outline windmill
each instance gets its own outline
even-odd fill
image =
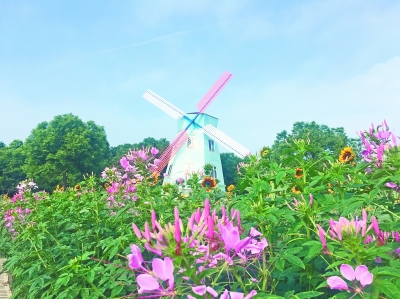
[[[219,180],[220,186],[224,185],[221,162],[219,152],[218,144],[222,145],[239,157],[243,158],[251,153],[249,150],[216,128],[218,123],[218,119],[204,113],[207,108],[232,77],[232,73],[224,72],[211,88],[197,104],[197,112],[193,113],[186,113],[150,90],[145,91],[143,97],[147,100],[174,118],[178,121],[178,133],[174,139],[160,157],[160,161],[157,165],[157,169],[160,173],[168,163],[168,165],[164,183],[168,182],[173,183],[176,179],[185,177],[185,174],[195,171],[201,170],[205,164],[210,164],[214,166],[211,175]]]

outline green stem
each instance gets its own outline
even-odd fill
[[[386,208],[380,205],[373,203],[372,204],[374,205],[381,208],[382,209],[389,213],[393,216],[399,219],[400,219],[400,216],[397,215]]]

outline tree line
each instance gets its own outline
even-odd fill
[[[81,181],[84,174],[93,172],[98,175],[108,166],[118,165],[121,157],[131,149],[146,147],[156,147],[162,152],[169,144],[168,140],[164,138],[157,140],[151,137],[146,138],[141,142],[110,147],[104,128],[96,124],[92,121],[84,122],[77,116],[71,114],[57,115],[52,121],[39,123],[24,142],[20,140],[14,140],[7,146],[0,141],[0,194],[12,195],[19,182],[28,178],[32,178],[42,190],[53,191],[57,185],[62,187],[73,186]],[[359,147],[358,140],[348,138],[343,128],[330,128],[324,125],[319,125],[314,122],[309,123],[303,122],[295,122],[291,134],[286,131],[279,132],[272,146],[261,149],[260,154],[268,154],[273,161],[279,164],[291,160],[285,153],[290,143],[299,140],[310,140],[310,143],[315,150],[309,152],[316,158],[326,152],[337,156],[345,146]],[[238,180],[237,165],[241,162],[246,163],[246,159],[241,159],[230,153],[221,153],[222,168],[226,185],[235,184]]]

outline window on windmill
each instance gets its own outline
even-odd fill
[[[213,166],[213,168],[211,172],[211,177],[214,177],[212,178],[217,179],[217,167],[215,166]]]
[[[170,175],[172,170],[172,164],[171,164],[168,169],[167,174],[168,175]]]
[[[194,149],[196,145],[196,138],[194,137],[189,137],[187,141],[187,148],[191,148]]]
[[[214,141],[212,140],[208,140],[209,146],[209,151],[210,151],[214,152],[215,150]]]

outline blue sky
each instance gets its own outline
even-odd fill
[[[337,1],[213,1],[209,0],[141,1],[14,1],[1,0],[0,6],[0,140],[8,144],[15,139],[25,140],[38,123],[51,120],[58,114],[73,113],[85,121],[92,120],[104,127],[111,146],[138,142],[148,137],[173,139],[176,132],[176,121],[141,97],[149,88],[186,112],[194,112],[196,104],[225,70],[235,75],[206,112],[220,119],[218,128],[254,152],[264,145],[271,145],[279,132],[290,129],[295,121],[313,121],[333,127],[344,127],[349,136],[356,137],[356,131],[369,128],[371,122],[377,124],[385,119],[396,134],[400,136],[400,1]]]

